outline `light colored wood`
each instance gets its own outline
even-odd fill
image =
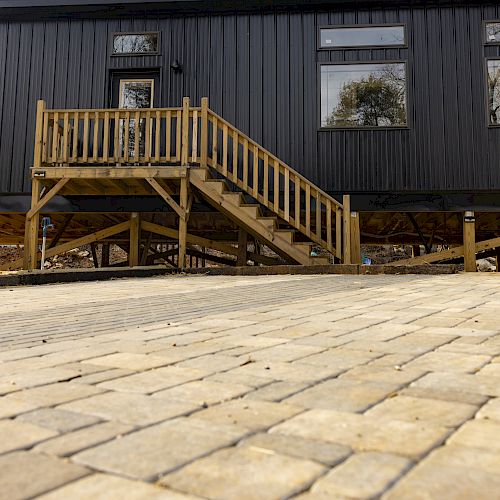
[[[474,212],[467,212],[464,214],[463,225],[463,236],[464,258],[464,270],[467,272],[477,272],[476,257],[475,228]]]
[[[188,233],[186,236],[187,243],[217,250],[227,254],[237,256],[239,252],[237,248],[218,241],[204,238],[194,235]],[[174,239],[179,239],[179,231],[175,229],[165,227],[158,224],[142,221],[141,226],[144,231],[148,231]]]
[[[24,253],[21,262],[25,270],[32,270],[37,267],[38,241],[39,214],[37,211],[31,218],[26,217],[25,228]],[[37,179],[32,179],[32,188],[31,205],[34,206],[39,202],[41,191],[41,182]]]
[[[110,115],[109,111],[104,112],[103,134],[103,160],[105,163],[108,162],[109,158],[109,142],[110,136],[109,138],[110,130]]]
[[[351,264],[361,264],[361,258],[360,235],[360,229],[359,212],[351,212],[350,222],[350,226],[351,250]]]
[[[248,258],[247,257],[248,234],[245,230],[240,228],[238,234],[238,247],[237,266],[246,266]]]
[[[192,135],[191,143],[192,145],[192,154],[191,159],[192,163],[197,163],[198,159],[198,111],[193,111]]]
[[[139,265],[139,256],[140,234],[140,214],[136,212],[132,212],[130,220],[130,237],[129,260],[129,267],[135,267]]]
[[[124,167],[118,168],[96,167],[57,167],[43,168],[45,175],[45,179],[78,178],[97,179],[101,178],[106,179],[147,178],[148,177],[172,179],[176,179],[186,177],[188,170],[184,167],[177,167],[170,166],[166,167]]]
[[[301,214],[301,181],[300,177],[293,173],[294,181],[294,189],[295,205],[294,210],[295,214],[294,217],[295,227],[299,230],[301,223],[300,224]]]
[[[83,150],[82,159],[83,163],[88,163],[88,150],[89,142],[90,124],[90,120],[89,118],[90,114],[87,110],[84,114],[84,118],[83,139]]]
[[[248,140],[244,138],[243,143],[243,148],[242,169],[243,169],[242,174],[242,179],[243,185],[244,185],[247,192],[251,190],[249,190],[248,181],[248,153],[249,155],[248,148]]]
[[[255,199],[258,195],[259,185],[259,151],[258,146],[254,145],[253,150],[253,186],[252,193]]]
[[[155,150],[154,159],[155,163],[158,163],[160,161],[161,153],[161,112],[158,110],[156,110],[155,117],[155,143],[154,152]]]
[[[306,231],[306,235],[310,237],[311,237],[312,233],[311,232],[311,187],[309,183],[305,183],[305,213]]]
[[[64,163],[68,162],[68,156],[69,150],[68,152],[69,144],[69,135],[70,131],[69,124],[69,113],[65,111],[64,115],[63,128],[63,143],[62,160]]]
[[[269,196],[269,156],[266,154],[264,154],[263,175],[263,196],[266,206],[270,207]]]
[[[179,242],[178,265],[179,269],[184,269],[186,264],[185,261],[187,246],[187,219],[184,214],[184,217],[179,216]],[[187,178],[181,179],[180,198],[180,205],[183,212],[185,215],[188,202],[188,189],[189,187]]]
[[[184,97],[183,100],[182,123],[182,143],[181,147],[182,151],[181,156],[181,163],[184,167],[188,165],[189,145],[189,113],[190,101],[189,97]]]
[[[42,163],[43,134],[44,115],[46,107],[46,102],[43,100],[39,100],[37,103],[37,110],[35,132],[35,139],[34,160],[33,164],[35,168],[41,167]]]
[[[152,133],[152,129],[151,112],[149,109],[146,113],[145,130],[145,155],[144,159],[147,163],[151,161],[152,141],[151,135]]]
[[[343,198],[343,253],[343,264],[352,264],[351,255],[351,232],[350,215],[351,211],[350,206],[350,195],[344,195]]]
[[[222,156],[222,174],[227,177],[228,175],[228,126],[224,124],[223,129],[223,133],[222,137],[223,141]]]
[[[181,146],[182,138],[182,125],[183,121],[182,119],[183,115],[183,111],[182,110],[177,112],[176,127],[176,151],[175,160],[177,161],[181,161],[182,149],[182,144]]]
[[[273,204],[275,213],[279,213],[280,209],[280,166],[279,162],[273,161],[273,175],[274,179],[273,188]]]
[[[58,163],[58,157],[59,135],[59,113],[55,112],[52,116],[53,116],[52,140],[52,151],[51,158],[54,163]]]
[[[49,111],[44,113],[43,128],[43,132],[42,155],[42,164],[46,162],[50,161],[50,155],[48,150],[49,146],[49,127],[50,115]]]
[[[114,113],[114,161],[118,163],[121,155],[120,132],[121,127],[121,123],[119,117],[119,113],[118,111]]]
[[[134,118],[134,162],[139,162],[140,152],[140,112],[136,110]]]
[[[208,163],[208,98],[205,97],[201,99],[201,124],[200,147],[201,148],[200,155],[200,164],[202,167],[206,167]]]
[[[342,223],[343,211],[336,206],[335,213],[335,231],[336,237],[335,256],[340,260],[342,260],[342,241],[343,237],[342,228]]]
[[[71,161],[76,163],[78,160],[78,145],[79,129],[80,115],[78,112],[74,112],[73,115],[73,129],[72,150]]]
[[[232,174],[232,180],[236,183],[238,179],[238,173],[239,151],[239,138],[238,133],[235,129],[233,132],[232,145],[233,151]]]
[[[315,203],[316,225],[316,241],[321,241],[322,239],[322,206],[321,195],[318,190],[316,193]]]
[[[333,246],[332,235],[333,230],[332,225],[332,209],[331,202],[328,198],[326,201],[326,223],[327,245],[330,250]]]
[[[123,131],[123,136],[122,140],[123,144],[123,157],[125,162],[129,162],[130,158],[130,112],[127,111],[125,115],[125,119]]]
[[[58,193],[70,179],[68,178],[63,178],[58,181],[49,191],[48,193],[44,195],[42,199],[41,199],[30,209],[26,215],[27,218],[31,219],[35,215]]]
[[[155,178],[147,178],[145,179],[153,188],[164,200],[177,214],[181,219],[186,217],[185,209],[178,205],[175,201],[158,182]]]
[[[289,175],[290,177],[290,173],[286,168],[284,171],[284,218],[288,223],[290,220],[290,180]]]
[[[213,118],[212,123],[212,158],[211,156],[212,161],[212,165],[215,168],[218,163],[218,125],[217,118]]]
[[[99,113],[96,111],[94,115],[94,118],[93,143],[92,147],[93,151],[93,161],[96,163],[98,159],[99,140]]]
[[[49,258],[55,255],[61,254],[78,247],[89,244],[92,242],[97,242],[119,233],[129,230],[130,226],[130,221],[127,221],[85,236],[62,244],[47,250],[45,257]],[[20,259],[13,262],[0,266],[0,271],[18,269],[23,265],[23,259]],[[35,267],[36,265],[37,256],[35,253]]]
[[[430,264],[459,258],[464,256],[464,246],[460,245],[448,250],[422,255],[418,257],[408,259],[400,260],[386,264],[391,266],[412,265]],[[475,253],[477,253],[492,249],[499,248],[500,246],[500,237],[482,241],[475,244]]]

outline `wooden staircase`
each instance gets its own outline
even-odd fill
[[[246,203],[244,195],[240,192],[231,191],[229,186],[224,179],[214,179],[207,168],[196,168],[191,170],[190,175],[191,184],[196,188],[211,205],[222,212],[237,224],[255,237],[262,241],[278,254],[294,263],[309,265],[328,264],[331,260],[327,257],[317,257],[311,256],[311,252],[314,242],[305,242],[295,241],[296,229],[279,229],[279,221],[277,216],[263,216],[260,204],[256,203]]]
[[[33,268],[36,264],[36,251],[40,209],[56,194],[69,194],[89,189],[92,194],[148,194],[161,196],[178,216],[179,262],[183,263],[187,245],[188,228],[191,205],[195,196],[200,197],[287,262],[308,266],[337,262],[350,263],[350,222],[348,201],[344,201],[345,206],[210,109],[207,98],[203,98],[200,107],[191,107],[189,98],[185,98],[179,108],[143,109],[47,110],[44,101],[39,101],[38,106],[34,161],[32,172],[33,193],[32,207],[26,217],[25,268]],[[131,225],[131,248],[135,249],[129,262],[137,262],[137,247],[140,243],[140,224]],[[230,252],[234,252],[233,241],[221,241]]]

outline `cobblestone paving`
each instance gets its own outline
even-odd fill
[[[40,497],[46,499],[282,499],[500,499],[500,277],[495,275],[455,275],[451,276],[315,276],[225,277],[181,276],[0,289],[0,500]]]

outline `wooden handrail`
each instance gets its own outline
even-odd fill
[[[200,107],[192,107],[187,96],[183,101],[182,107],[129,109],[46,109],[45,101],[38,101],[35,140],[34,167],[52,166],[93,165],[125,166],[130,165],[196,165],[211,167],[306,236],[339,258],[343,258],[342,237],[343,205],[288,165],[209,108],[207,98],[203,98]]]

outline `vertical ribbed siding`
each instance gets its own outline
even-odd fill
[[[160,88],[156,89],[157,102],[163,106],[176,106],[188,94],[196,105],[202,96],[208,96],[213,109],[325,189],[338,191],[473,190],[500,189],[500,129],[488,129],[486,111],[485,56],[500,57],[500,46],[483,47],[482,21],[500,18],[499,6],[448,7],[336,10],[312,12],[269,12],[143,19],[64,19],[53,21],[0,23],[0,192],[15,192],[28,189],[27,172],[32,160],[35,108],[37,98],[46,98],[49,107],[104,107],[109,105],[111,71],[155,70],[159,73]],[[318,62],[367,61],[372,60],[407,60],[409,130],[319,131]],[[407,22],[409,49],[393,49],[321,51],[316,50],[317,26],[332,24],[390,23]],[[159,30],[161,34],[160,56],[111,57],[110,38],[113,32]],[[172,74],[170,65],[176,58],[183,66],[183,74]]]

